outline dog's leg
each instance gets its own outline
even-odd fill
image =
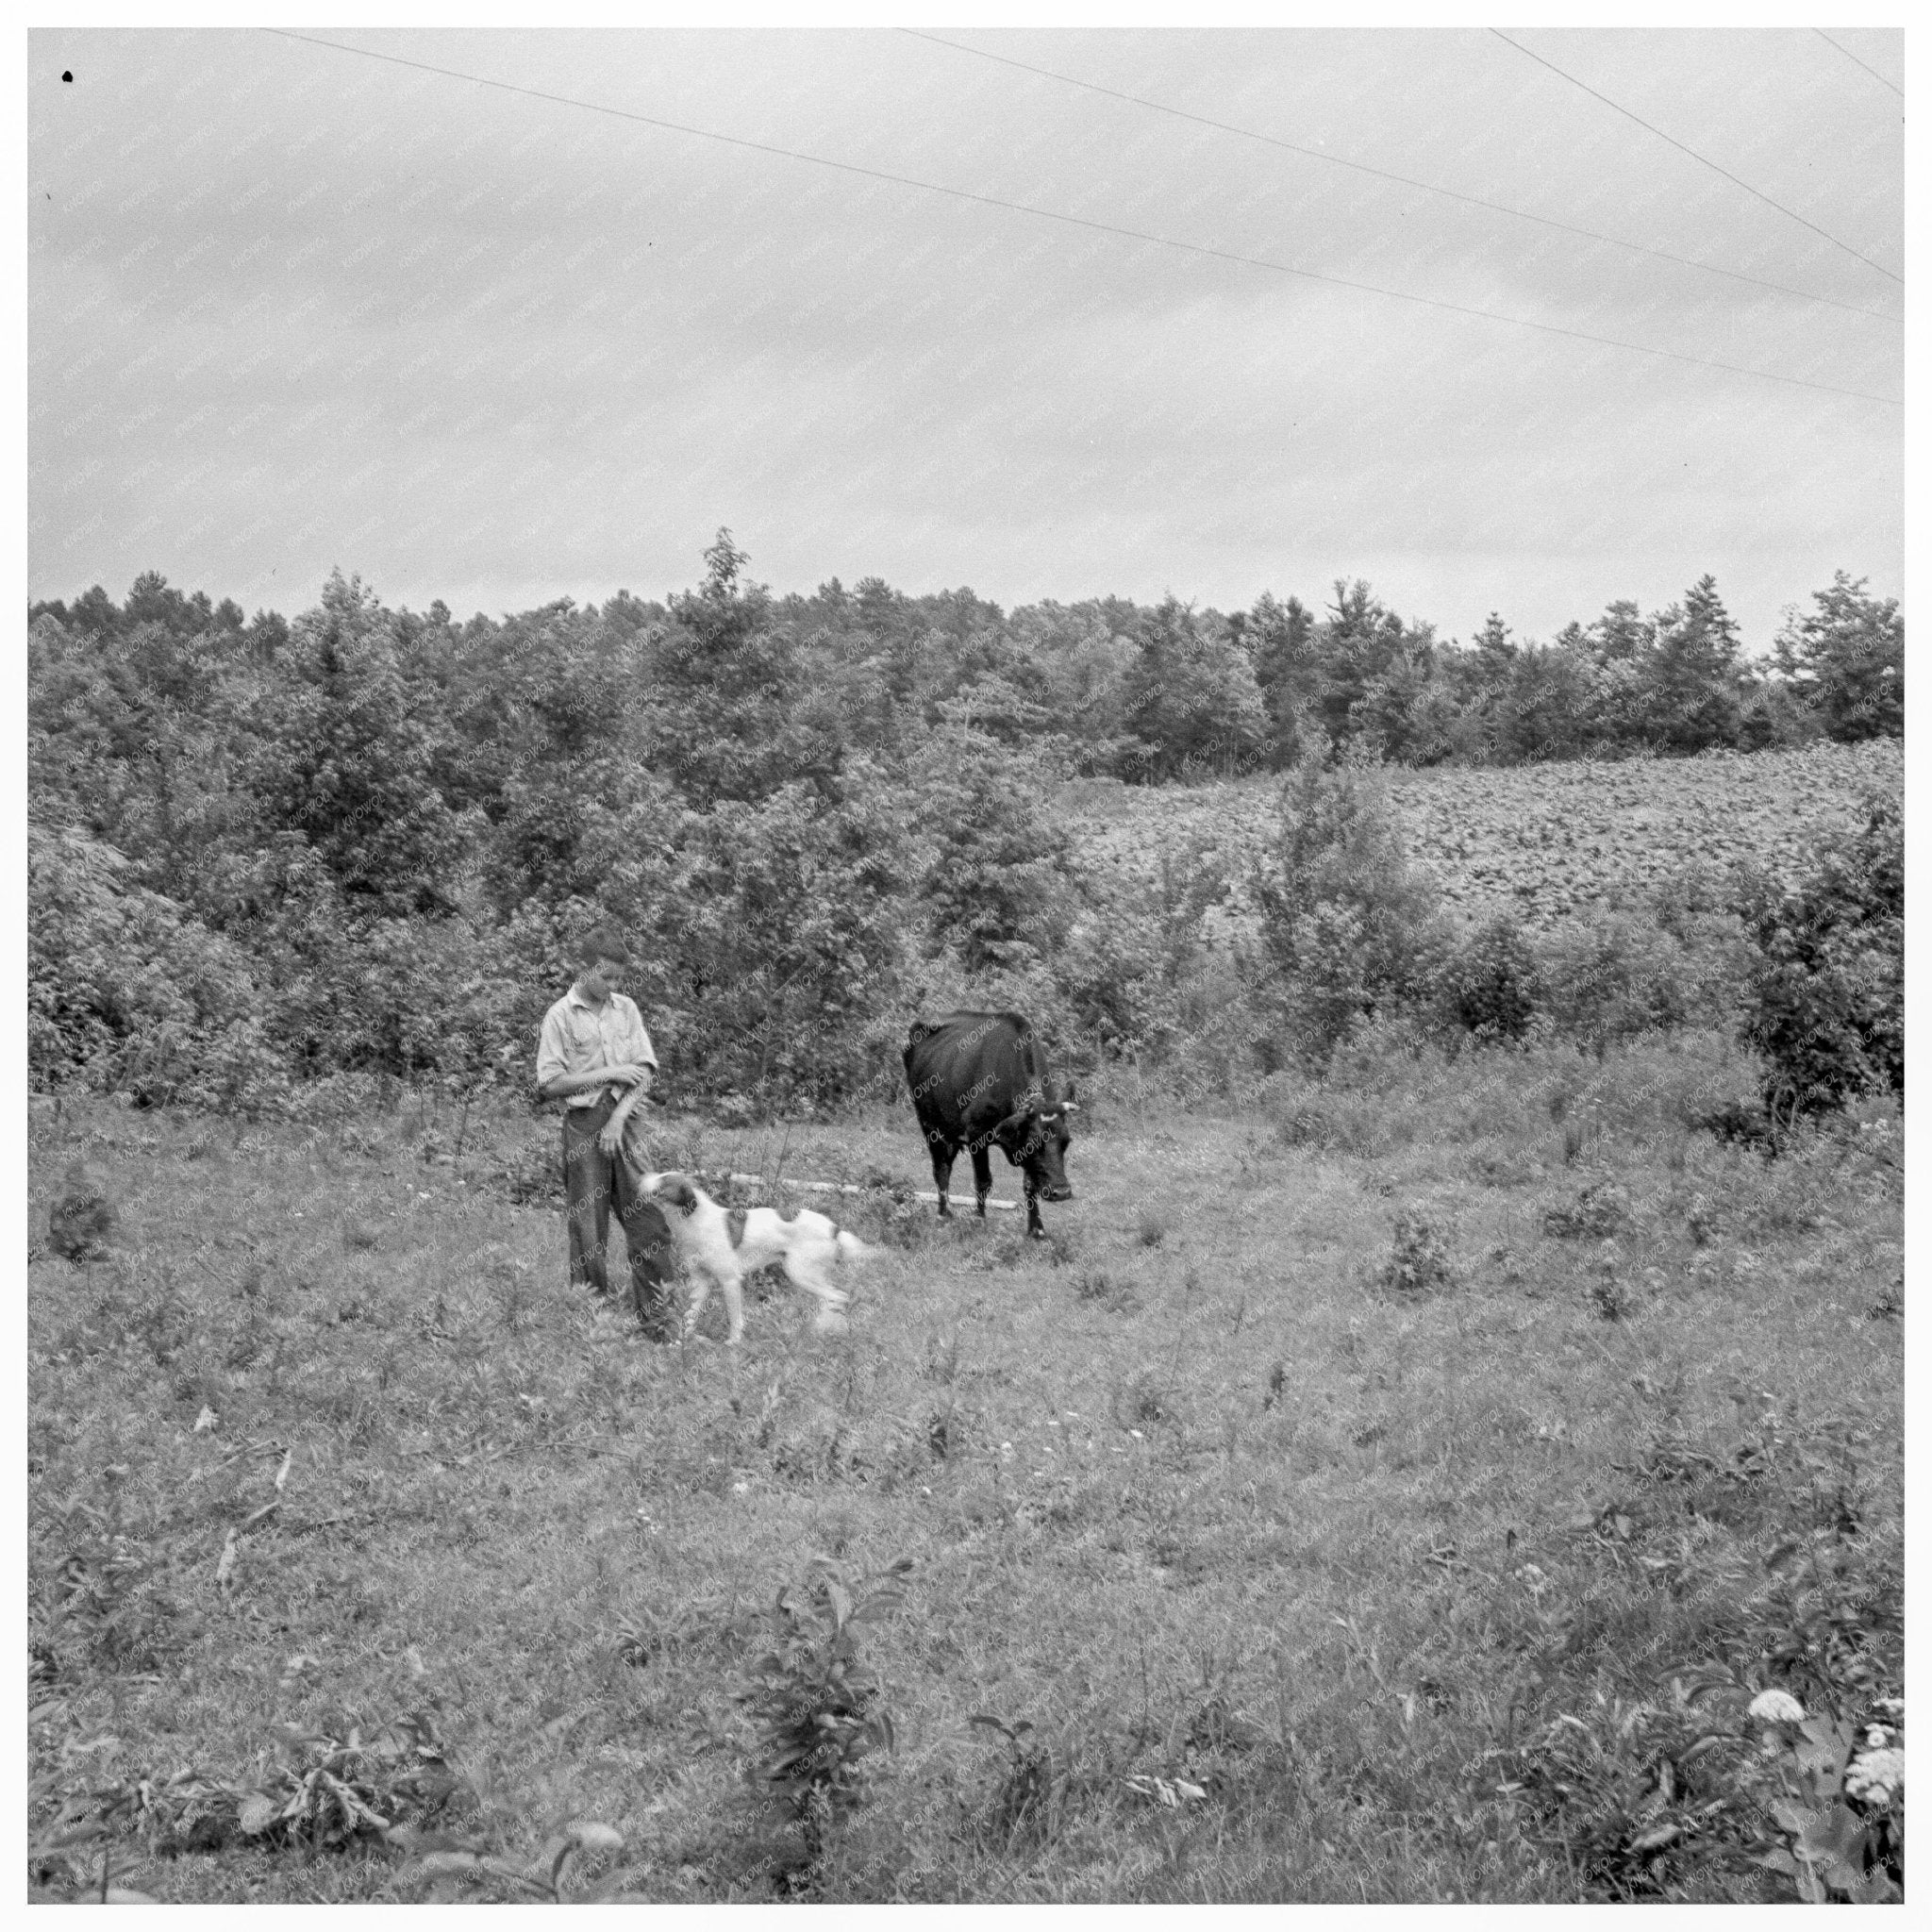
[[[815,1297],[819,1305],[814,1319],[814,1328],[823,1333],[840,1326],[841,1312],[850,1301],[849,1293],[829,1282],[815,1257],[812,1260],[791,1254],[784,1261],[784,1271],[793,1285]]]
[[[742,1282],[741,1271],[735,1267],[721,1272],[721,1284],[727,1313],[727,1345],[736,1346],[741,1342],[743,1329]]]

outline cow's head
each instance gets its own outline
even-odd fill
[[[1017,1109],[999,1124],[995,1136],[1005,1152],[1025,1174],[1028,1191],[1052,1203],[1073,1199],[1073,1190],[1065,1174],[1064,1155],[1071,1139],[1071,1116],[1078,1110],[1071,1083],[1062,1091],[1050,1081],[1043,1091],[1031,1091]]]

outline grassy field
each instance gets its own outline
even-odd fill
[[[1364,1900],[1790,1897],[1792,1881],[1746,1856],[1782,1842],[1770,1806],[1792,1770],[1744,1715],[1753,1690],[1781,1684],[1842,1730],[1901,1695],[1901,1222],[1897,1108],[1877,1108],[1773,1162],[1685,1128],[1687,1110],[1753,1084],[1731,1047],[1696,1034],[1591,1060],[1555,1047],[1451,1061],[1364,1050],[1319,1085],[1278,1074],[1242,1113],[1180,1112],[1129,1080],[1095,1083],[1049,1242],[1026,1244],[1012,1212],[942,1228],[874,1191],[849,1216],[882,1243],[843,1335],[814,1338],[792,1291],[749,1303],[745,1346],[661,1349],[566,1285],[561,1215],[504,1187],[556,1123],[490,1122],[458,1167],[410,1111],[333,1128],[258,1127],[33,1103],[30,1191],[36,1233],[76,1155],[111,1182],[122,1219],[107,1259],[29,1261],[30,1758],[36,1875],[52,1896],[107,1880],[167,1900],[372,1900],[519,1886],[480,1867],[433,1879],[419,1855],[540,1862],[576,1821],[601,1821],[563,1880],[654,1899]],[[851,1583],[908,1558],[900,1607],[850,1629],[896,1742],[862,1760],[810,1866],[749,1799],[761,1721],[751,1666],[773,1642],[772,1603],[821,1554]],[[662,1157],[794,1177],[927,1179],[908,1106],[774,1135],[666,1130]]]

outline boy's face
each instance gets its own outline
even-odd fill
[[[621,991],[625,970],[624,962],[600,955],[584,973],[582,982],[585,991],[593,999],[602,1000],[613,992]]]

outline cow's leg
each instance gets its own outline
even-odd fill
[[[983,1143],[971,1148],[977,1215],[983,1220],[986,1213],[986,1205],[992,1184],[990,1151]]]
[[[938,1216],[942,1219],[950,1218],[948,1196],[950,1176],[958,1149],[955,1144],[932,1139],[929,1143],[931,1160],[938,1197]]]
[[[1029,1172],[1024,1178],[1024,1188],[1027,1214],[1026,1233],[1029,1238],[1044,1239],[1044,1229],[1040,1212],[1038,1188],[1032,1175]]]

